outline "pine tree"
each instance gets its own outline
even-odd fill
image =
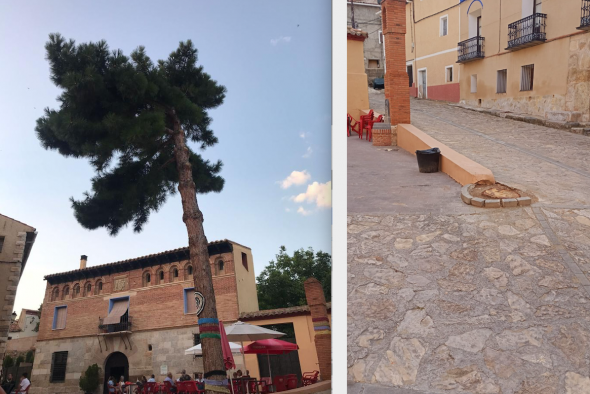
[[[225,182],[219,174],[223,163],[205,160],[187,146],[187,139],[198,144],[202,150],[219,142],[211,130],[207,110],[219,106],[224,101],[226,89],[215,81],[197,65],[197,51],[190,40],[183,42],[167,58],[154,64],[147,55],[144,47],[140,46],[127,58],[120,49],[111,51],[105,41],[76,44],[74,40],[67,40],[59,34],[50,34],[45,48],[51,71],[51,79],[61,90],[59,110],[46,108],[44,116],[37,120],[36,132],[44,148],[57,150],[62,156],[88,159],[95,171],[91,192],[87,192],[82,200],[71,199],[76,220],[87,229],[106,228],[114,237],[125,225],[132,224],[134,231],[140,232],[153,211],[157,211],[177,187],[181,196],[184,222],[187,229],[191,263],[194,267],[194,287],[205,296],[205,304],[199,318],[217,319],[217,314],[206,238],[203,227],[203,215],[198,206],[196,193],[220,192]],[[207,378],[214,380],[224,380],[225,374],[220,340],[212,335],[202,340],[204,371],[213,373]]]

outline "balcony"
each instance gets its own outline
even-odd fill
[[[484,45],[485,37],[477,36],[458,43],[458,58],[457,63],[465,63],[479,59],[485,58]]]
[[[99,323],[98,327],[99,331],[98,335],[107,335],[125,333],[132,333],[132,319],[126,312],[120,319],[120,323],[110,324],[103,324],[104,318],[99,318]]]
[[[583,30],[590,30],[590,0],[582,0],[581,25],[576,29]]]
[[[508,46],[505,50],[516,50],[540,44],[546,41],[546,14],[536,13],[525,18],[510,24],[509,23]]]

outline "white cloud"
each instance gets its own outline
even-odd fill
[[[304,209],[304,208],[300,206],[297,211],[297,213],[302,214],[300,215],[306,216],[310,215],[312,212]]]
[[[311,175],[305,170],[301,171],[294,171],[286,178],[281,182],[281,188],[286,189],[293,185],[300,185],[306,182],[311,179]]]
[[[322,183],[314,182],[307,187],[307,191],[296,196],[292,197],[295,202],[299,203],[303,202],[314,203],[321,208],[326,208],[331,207],[331,180],[326,183]]]
[[[272,39],[270,41],[271,45],[275,46],[281,43],[288,43],[291,41],[291,37],[289,36],[283,37],[285,36],[279,36],[278,38]]]
[[[307,138],[310,134],[309,132],[300,132],[299,135],[299,137],[303,139]]]
[[[285,209],[286,212],[290,212],[291,211],[290,208],[285,208]]]
[[[308,147],[305,154],[301,157],[306,158],[307,158],[311,157],[312,153],[313,153],[313,151],[311,147]]]

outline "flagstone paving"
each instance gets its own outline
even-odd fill
[[[531,191],[541,199],[531,207],[523,208],[457,210],[454,202],[448,199],[449,213],[435,206],[417,204],[425,190],[415,187],[413,194],[397,194],[385,210],[383,202],[366,203],[367,211],[355,206],[348,215],[348,368],[350,393],[432,393],[573,394],[590,393],[590,204],[590,180],[584,176],[590,169],[587,158],[569,156],[590,151],[590,138],[450,107],[445,104],[414,100],[412,104],[412,118],[415,125],[460,152],[490,168],[499,181]],[[396,159],[383,157],[379,160],[348,160],[365,163],[363,171],[388,182],[387,187],[395,182],[396,166],[386,160],[404,162],[404,151],[389,151]],[[358,197],[368,193],[354,187],[378,188],[378,183],[351,182],[351,176],[362,171],[349,167],[349,191]],[[359,155],[356,144],[368,141],[349,140],[349,155]],[[375,157],[386,153],[372,146]],[[509,143],[509,148],[486,137]],[[444,181],[438,178],[434,184],[442,188]],[[456,184],[456,199],[460,199],[460,186]],[[559,181],[559,187],[549,186],[551,181]],[[410,177],[404,176],[403,180],[409,188]],[[369,210],[376,203],[381,209]],[[449,198],[449,191],[445,189],[444,198]],[[410,171],[404,164],[401,172]]]

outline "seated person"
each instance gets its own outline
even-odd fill
[[[10,373],[8,373],[6,377],[2,383],[1,387],[5,390],[6,393],[10,393],[14,388],[16,383],[13,378],[13,375]]]
[[[24,394],[28,392],[28,390],[27,390],[30,385],[30,381],[28,379],[28,375],[26,372],[22,374],[21,379],[21,380],[17,389],[16,388],[16,393],[20,394]]]
[[[205,385],[203,375],[202,373],[198,373],[196,378],[195,380],[197,383],[197,388],[200,390],[204,390]]]
[[[173,380],[173,376],[171,372],[168,372],[167,376],[164,380],[164,382],[169,382],[171,386],[171,392],[174,393],[177,391],[176,384],[174,383],[177,383]]]
[[[151,383],[156,382],[155,377],[155,376],[153,373],[150,378],[146,381]]]

